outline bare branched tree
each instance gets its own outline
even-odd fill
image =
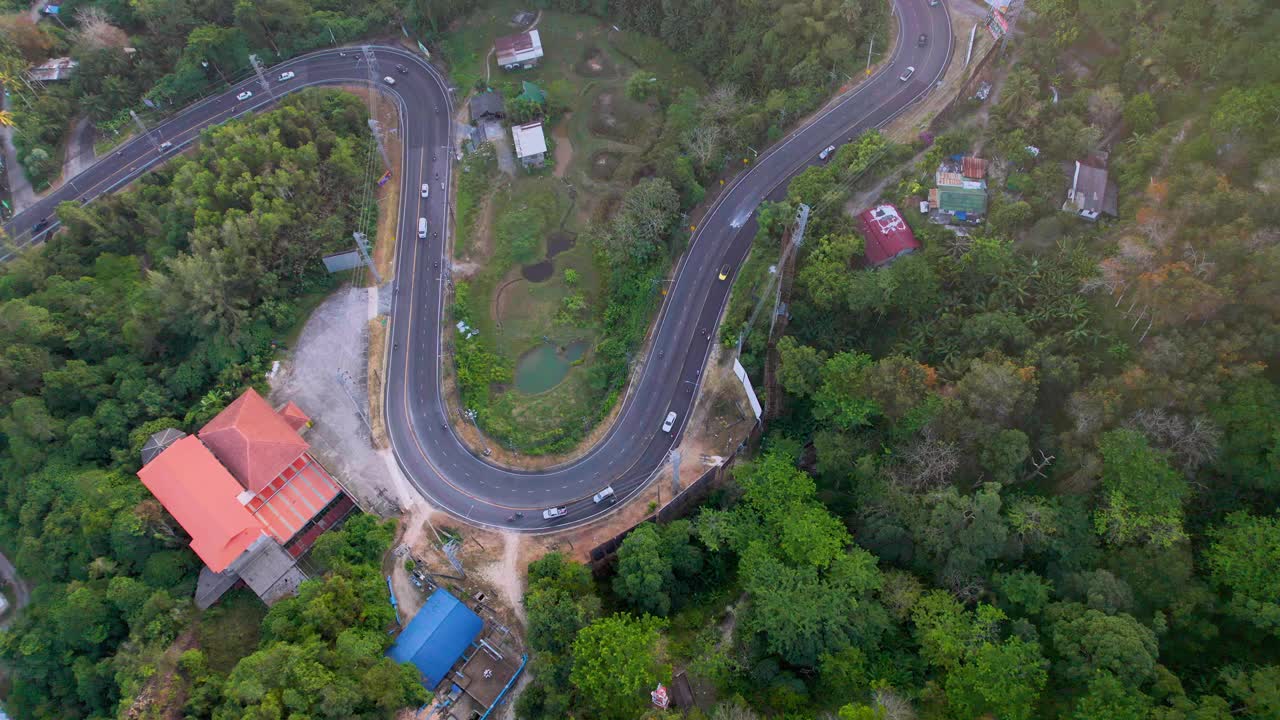
[[[904,462],[894,469],[893,476],[895,483],[907,490],[919,492],[932,490],[946,484],[952,474],[958,469],[960,462],[960,454],[956,444],[935,439],[926,438],[907,447],[902,454]]]
[[[1193,470],[1210,461],[1217,455],[1221,433],[1218,427],[1210,420],[1202,416],[1189,418],[1162,408],[1138,410],[1131,419],[1129,425],[1141,432],[1157,447],[1168,452],[1176,465],[1184,471]]]
[[[77,10],[76,17],[78,26],[72,35],[74,45],[91,50],[126,46],[128,42],[128,35],[121,29],[112,24],[109,14],[101,8],[96,6],[91,6]]]
[[[686,134],[684,145],[689,154],[699,165],[704,167],[710,164],[715,157],[719,148],[722,131],[721,126],[717,124],[705,123],[699,125]]]
[[[885,711],[885,720],[916,720],[917,714],[909,699],[900,694],[892,688],[882,687],[873,690],[873,699],[877,706]]]
[[[718,121],[733,117],[739,112],[742,100],[735,85],[729,84],[722,84],[713,89],[703,100],[703,108],[709,117]]]

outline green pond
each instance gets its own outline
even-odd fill
[[[515,385],[518,390],[527,394],[537,394],[549,390],[557,385],[564,379],[574,362],[582,358],[588,346],[587,341],[575,341],[561,348],[553,344],[543,344],[523,354],[516,363],[515,374]]]

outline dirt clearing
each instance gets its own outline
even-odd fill
[[[555,146],[554,150],[555,164],[553,175],[557,178],[563,178],[567,172],[573,157],[573,148],[568,133],[569,123],[572,117],[572,113],[567,113],[556,126],[553,132]]]

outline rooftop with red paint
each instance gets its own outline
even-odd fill
[[[885,264],[902,255],[919,249],[920,245],[896,206],[886,203],[863,211],[860,215],[865,241],[865,258],[868,265],[875,266]]]
[[[213,572],[221,572],[264,532],[282,545],[290,541],[342,494],[340,485],[308,451],[310,446],[297,432],[311,421],[297,405],[290,402],[277,412],[253,389],[248,390],[191,437],[172,432],[152,438],[159,443],[137,475],[192,538],[191,546]]]
[[[244,490],[239,484],[195,436],[185,436],[172,444],[137,472],[142,482],[192,537],[191,547],[212,571],[221,572],[246,549],[264,531],[262,526],[236,497]]]
[[[298,434],[287,418],[278,413],[251,387],[215,417],[199,431],[198,436],[230,472],[249,490],[259,494],[310,447]]]

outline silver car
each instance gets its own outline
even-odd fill
[[[544,510],[542,514],[544,520],[554,520],[563,517],[567,512],[567,507],[552,507]]]

